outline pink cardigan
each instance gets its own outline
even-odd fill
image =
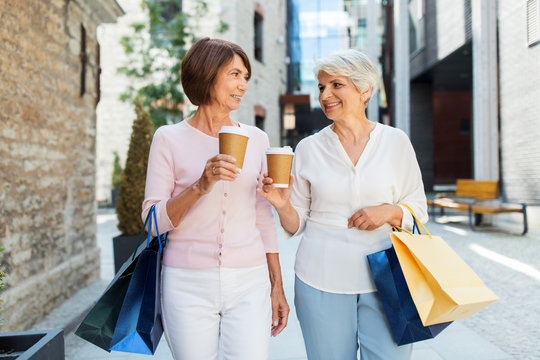
[[[261,187],[262,174],[266,171],[266,161],[265,152],[269,145],[268,136],[256,127],[240,124],[241,127],[248,130],[249,138],[242,172],[235,181],[218,181],[212,191],[200,199],[176,228],[172,224],[166,210],[167,200],[178,195],[200,177],[208,159],[218,154],[218,139],[210,136],[194,128],[185,121],[174,125],[162,126],[155,132],[149,156],[145,195],[145,199],[142,206],[142,216],[144,220],[152,205],[156,203],[156,214],[160,233],[168,232],[168,242],[164,255],[164,264],[172,267],[197,269],[219,267],[239,268],[257,266],[267,263],[265,253],[277,253],[278,249],[275,224],[270,204],[256,192],[256,187]]]

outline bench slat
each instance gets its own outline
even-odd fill
[[[456,195],[464,197],[472,197],[481,200],[496,199],[499,197],[498,190],[498,181],[492,180],[482,180],[462,179],[458,179],[456,185]]]

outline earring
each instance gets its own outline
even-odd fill
[[[363,97],[361,98],[364,103],[365,101],[365,97]]]

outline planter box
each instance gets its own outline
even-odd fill
[[[138,235],[130,235],[128,236],[124,235],[120,235],[113,238],[113,245],[114,259],[115,273],[117,273],[126,260],[131,256],[135,250],[136,245],[138,240]]]
[[[115,209],[116,208],[118,193],[119,195],[119,189],[117,188],[112,188],[111,191],[111,207]]]
[[[56,329],[54,330],[34,331],[7,333],[0,334],[0,360],[56,360],[65,359],[64,338],[62,329]]]

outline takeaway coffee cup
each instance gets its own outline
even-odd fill
[[[268,170],[268,175],[273,181],[274,186],[278,188],[287,188],[289,185],[289,180],[291,171],[293,156],[294,154],[291,147],[286,146],[284,147],[271,147],[266,151]]]
[[[219,139],[219,153],[233,156],[236,160],[236,166],[241,169],[243,165],[246,148],[249,137],[247,131],[242,128],[234,126],[224,126],[218,131]]]

